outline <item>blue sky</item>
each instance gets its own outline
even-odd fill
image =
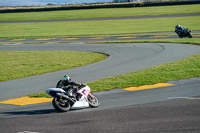
[[[60,5],[63,4],[73,4],[88,3],[106,2],[112,2],[112,0],[0,0],[0,6],[30,6],[45,5],[48,3],[52,3]]]

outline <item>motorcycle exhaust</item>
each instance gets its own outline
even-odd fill
[[[75,101],[71,98],[70,97],[60,93],[56,93],[57,95],[58,96],[64,98],[64,99],[68,99],[74,103],[77,101]]]

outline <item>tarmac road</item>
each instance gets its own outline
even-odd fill
[[[51,104],[52,103],[46,103],[23,106],[18,106],[0,105],[0,124],[1,132],[8,133],[33,132],[37,133],[72,132],[133,132],[160,132],[199,132],[200,117],[199,116],[200,109],[198,96],[200,96],[199,81],[196,81],[192,83],[187,83],[170,87],[135,92],[119,91],[98,95],[101,105],[100,107],[93,109],[89,108],[87,109],[71,111],[67,113],[56,113]],[[72,69],[44,74],[16,80],[1,82],[0,85],[0,99],[8,99],[26,95],[35,92],[43,91],[47,88],[54,87],[57,80],[67,73],[75,80],[81,82],[87,82],[107,77],[143,69],[157,65],[181,59],[196,54],[200,52],[200,47],[195,45],[179,44],[170,44],[156,43],[140,44],[135,43],[131,44],[36,44],[4,45],[0,45],[0,50],[53,50],[70,50],[96,52],[105,53],[110,56],[105,60],[94,64]]]
[[[113,133],[113,132],[150,133],[186,133],[190,132],[195,133],[199,133],[200,129],[199,125],[200,123],[200,114],[199,116],[200,108],[200,88],[199,90],[200,82],[187,82],[175,86],[134,92],[130,92],[128,91],[97,95],[101,102],[101,106],[97,108],[91,108],[79,110],[75,110],[65,113],[56,113],[51,104],[52,103],[45,103],[26,106],[21,107],[17,106],[7,107],[0,110],[0,124],[1,132],[6,133],[30,132],[37,133],[60,133],[64,132],[71,133],[78,132],[82,133],[95,132],[99,133],[106,132]]]
[[[6,133],[56,133],[67,132],[71,133],[78,132],[126,132],[169,133],[179,133],[177,132],[186,133],[190,132],[195,133],[200,132],[200,97],[199,80],[195,80],[194,82],[185,82],[174,86],[134,92],[118,90],[111,91],[110,93],[96,94],[101,102],[101,106],[97,108],[93,109],[74,110],[66,113],[56,113],[51,104],[52,103],[46,103],[23,106],[0,105],[0,124],[1,132]],[[54,87],[58,79],[67,73],[75,80],[79,82],[87,82],[107,77],[140,70],[150,67],[182,59],[200,52],[200,46],[181,44],[166,44],[160,43],[136,44],[80,44],[36,44],[4,45],[0,45],[0,50],[23,50],[21,51],[30,50],[49,50],[47,51],[70,50],[96,52],[105,53],[109,55],[109,56],[106,60],[93,64],[77,68],[29,77],[10,81],[0,82],[0,100],[8,99],[27,95],[28,94],[43,91],[47,88]]]

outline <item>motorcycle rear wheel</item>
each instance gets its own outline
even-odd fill
[[[99,106],[100,104],[100,103],[97,97],[93,95],[89,96],[88,97],[88,102],[90,107],[94,108]]]
[[[70,110],[71,106],[69,101],[65,99],[59,98],[54,98],[52,102],[52,104],[56,111],[61,112],[66,112]]]

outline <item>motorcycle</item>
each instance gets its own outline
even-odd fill
[[[90,87],[86,85],[84,85],[79,88],[78,88],[74,85],[67,91],[63,90],[65,89],[59,88],[50,88],[46,90],[47,91],[45,92],[55,98],[52,100],[52,104],[56,111],[57,110],[59,112],[66,112],[72,109],[77,109],[90,107],[94,108],[99,106],[100,104],[100,103],[96,96],[93,95],[90,91]]]
[[[182,38],[185,37],[192,38],[192,34],[191,33],[192,31],[185,28],[181,30],[180,30],[176,28],[175,30],[176,34],[180,37],[178,38]]]

